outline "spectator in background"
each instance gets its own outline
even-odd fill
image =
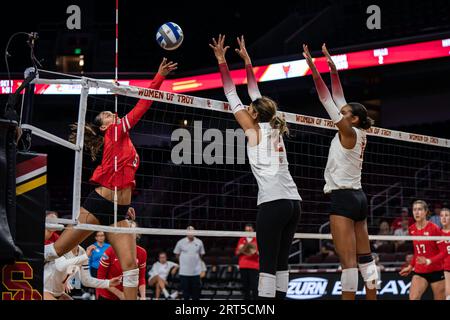
[[[100,261],[104,253],[110,246],[109,244],[105,242],[105,236],[104,232],[98,230],[95,234],[95,238],[96,242],[87,248],[88,249],[92,250],[92,253],[89,259],[89,264],[90,272],[93,277],[97,277],[98,270]]]
[[[200,275],[202,271],[201,257],[206,253],[202,241],[194,236],[194,227],[190,226],[187,229],[187,237],[184,238],[178,241],[173,251],[179,261],[180,268],[179,271],[181,288],[183,292],[183,296],[184,300],[188,300],[192,297],[192,300],[199,300],[201,288]]]
[[[395,218],[392,223],[391,226],[392,231],[395,232],[396,229],[401,229],[402,227],[402,221],[405,219],[409,220],[408,221],[408,227],[412,225],[415,222],[413,218],[409,214],[408,208],[406,207],[402,207],[400,217]]]
[[[259,254],[257,244],[256,237],[243,237],[239,239],[235,252],[235,253],[239,258],[239,268],[241,275],[242,288],[244,295],[244,300],[256,300],[258,296],[258,283],[259,261]],[[253,226],[250,223],[245,226],[245,232],[254,232]]]
[[[165,252],[161,252],[158,257],[158,261],[153,264],[151,269],[148,274],[149,276],[148,283],[150,287],[155,287],[155,298],[157,301],[160,297],[161,291],[166,299],[170,297],[170,295],[166,288],[168,284],[167,279],[169,274],[175,275],[178,269],[178,264],[167,260],[167,255]]]
[[[383,220],[380,224],[379,229],[378,235],[392,235],[392,233],[391,228],[388,222]],[[377,240],[374,244],[373,247],[374,245],[375,250],[384,245],[389,245],[390,242],[388,241]]]
[[[47,228],[45,230],[45,245],[47,245],[53,243],[59,238],[59,234],[55,231],[57,231],[57,229]],[[46,218],[49,218],[54,219],[58,218],[58,213],[54,211],[46,211]]]
[[[440,219],[440,215],[442,208],[442,204],[439,202],[435,202],[433,208],[433,215],[429,218],[429,222],[430,221],[442,229],[442,224]]]
[[[409,229],[408,231],[409,225],[409,219],[408,219],[405,217],[403,217],[403,219],[401,223],[401,228],[394,230],[394,235],[397,236],[407,236],[409,233]],[[395,243],[395,247],[397,250],[398,246],[405,244],[404,243],[406,242],[403,240],[399,241],[396,241]]]
[[[331,241],[326,240],[322,241],[319,254],[321,254],[323,258],[330,256],[334,256],[335,254],[335,248],[333,243],[332,242],[332,241]]]

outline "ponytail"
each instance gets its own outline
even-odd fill
[[[348,103],[348,104],[352,109],[352,114],[359,117],[359,122],[358,127],[365,130],[369,129],[374,123],[374,121],[372,118],[368,117],[368,113],[367,110],[364,105],[354,102]]]
[[[374,120],[371,118],[367,116],[366,118],[360,120],[360,128],[364,129],[365,130],[369,129],[374,124]]]
[[[276,115],[270,120],[270,126],[274,129],[278,129],[280,133],[281,136],[285,134],[289,135],[289,129],[288,129],[286,121],[282,118]]]
[[[103,146],[104,140],[103,136],[101,134],[100,128],[96,125],[91,123],[85,124],[84,145],[84,149],[90,154],[92,161],[96,161],[99,153]],[[78,126],[76,122],[75,124],[70,125],[71,132],[69,138],[69,142],[76,144],[77,136],[77,130]]]
[[[281,135],[286,134],[290,134],[285,120],[277,115],[277,103],[270,98],[264,96],[257,99],[252,102],[253,107],[258,114],[258,122],[269,122],[272,129],[278,129]]]

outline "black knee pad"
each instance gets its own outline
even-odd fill
[[[358,257],[358,263],[360,264],[364,264],[372,262],[374,260],[373,257],[371,253],[366,254],[360,255]]]

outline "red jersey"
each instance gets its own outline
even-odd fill
[[[440,249],[444,256],[443,269],[444,270],[450,272],[450,240],[445,240],[443,241],[438,241],[438,242]],[[442,236],[450,236],[450,231],[447,231],[441,230],[442,234]]]
[[[58,234],[55,232],[54,231],[48,240],[45,240],[45,245],[53,243],[55,243],[58,238],[59,238],[59,234]]]
[[[119,261],[112,247],[108,247],[104,253],[100,261],[97,276],[98,279],[110,279],[116,277],[121,276],[123,272],[120,265]],[[145,275],[146,271],[146,267],[147,253],[145,249],[137,245],[137,262],[139,269],[139,286],[147,284],[146,283]],[[96,295],[111,300],[120,300],[117,296],[108,290],[104,289],[96,288]],[[115,287],[123,292],[123,288],[122,283]]]
[[[259,269],[259,259],[258,248],[256,238],[251,238],[253,239],[249,242],[246,237],[241,237],[243,238],[240,238],[235,251],[235,255],[239,255],[239,268],[242,269]],[[244,254],[238,254],[239,248],[242,245],[248,244],[246,243],[251,243],[255,245],[256,247],[257,252],[254,254],[249,256]]]
[[[139,166],[139,157],[129,136],[129,132],[136,124],[150,107],[153,101],[140,99],[133,109],[124,117],[119,119],[116,114],[116,122],[109,126],[105,133],[103,151],[102,162],[95,170],[90,180],[91,181],[112,190],[116,187],[118,190],[130,187],[134,188],[136,184],[135,181],[135,174]],[[165,77],[157,73],[149,88],[152,89],[159,89]]]
[[[411,262],[412,267],[413,265],[415,273],[429,273],[443,270],[443,260],[444,256],[439,247],[436,241],[432,241],[428,240],[422,241],[413,241],[414,251],[414,256]],[[442,234],[441,229],[437,226],[431,222],[427,222],[426,226],[421,229],[417,229],[416,224],[409,227],[409,234],[412,236],[441,236]],[[416,263],[417,256],[422,256],[431,260],[431,265],[420,264]]]
[[[395,231],[397,229],[401,229],[402,227],[401,223],[402,223],[403,218],[402,217],[399,217],[395,218],[391,225],[393,231]],[[413,218],[412,217],[408,217],[408,226],[410,226],[414,224],[415,222]]]

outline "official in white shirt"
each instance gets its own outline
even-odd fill
[[[200,279],[200,275],[202,271],[202,262],[201,257],[206,253],[202,241],[194,236],[194,227],[190,226],[186,229],[188,230],[187,237],[184,238],[178,241],[173,252],[179,261],[179,267],[180,283],[183,293],[184,300],[188,300],[192,298],[192,300],[198,300],[200,297],[201,284]]]

